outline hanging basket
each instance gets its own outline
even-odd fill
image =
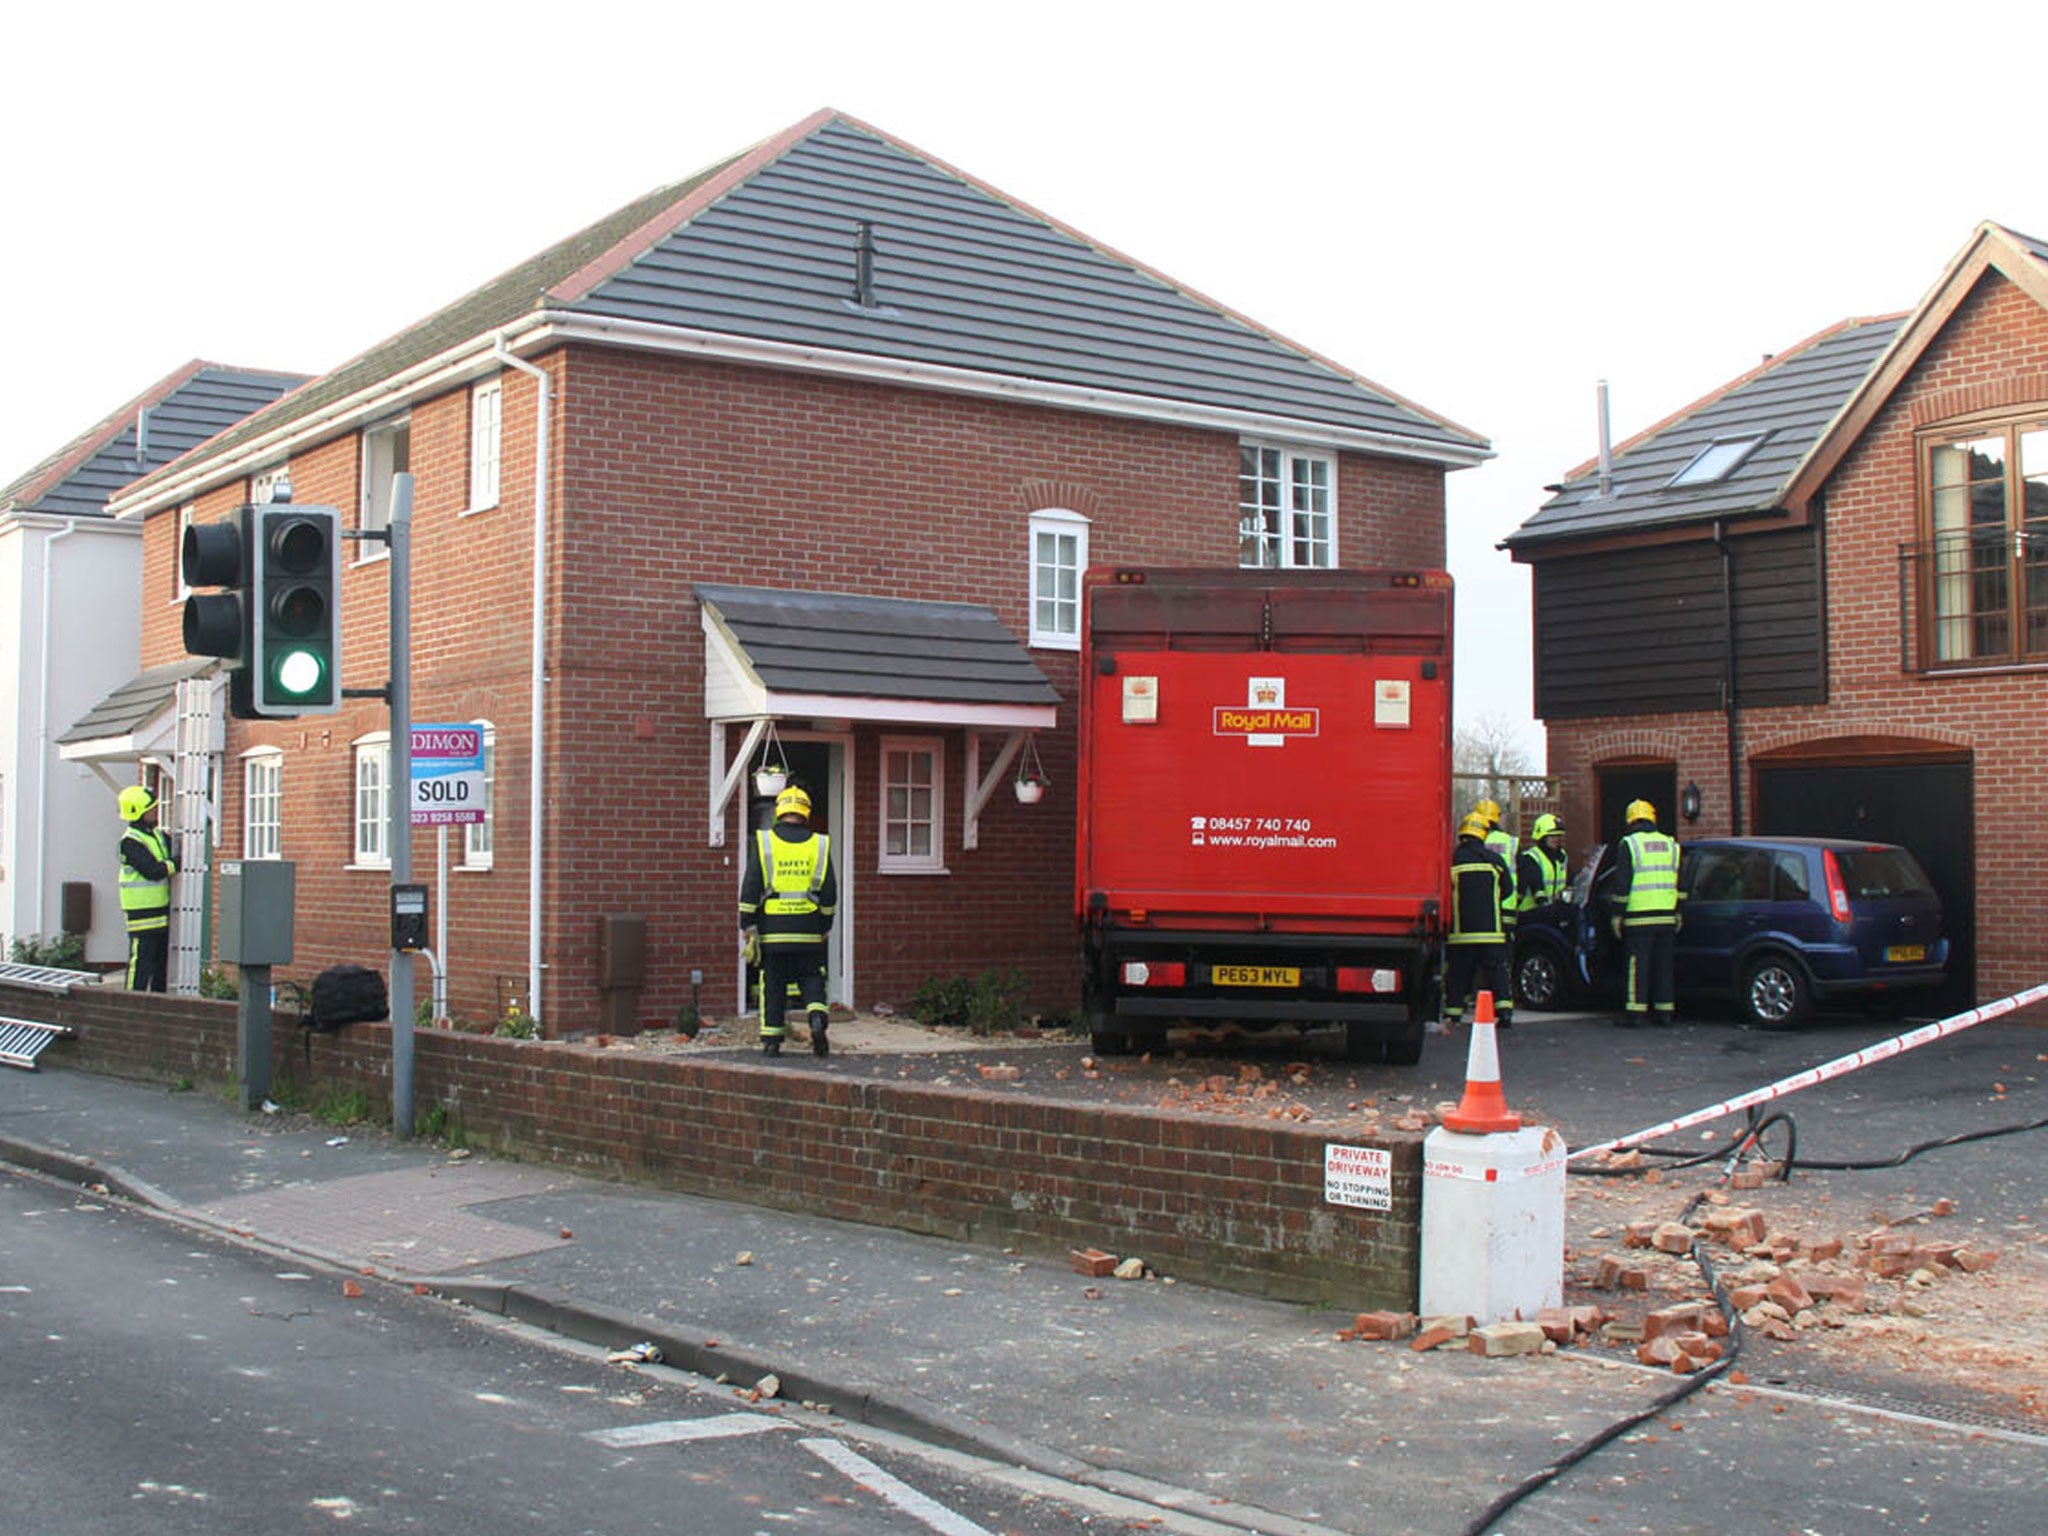
[[[1050,780],[1043,767],[1035,748],[1035,738],[1027,735],[1013,784],[1014,792],[1019,803],[1029,805],[1040,803],[1050,785]]]
[[[763,797],[777,796],[787,785],[789,777],[786,760],[772,718],[766,722],[766,730],[761,743],[761,753],[753,772],[753,780],[756,794]]]

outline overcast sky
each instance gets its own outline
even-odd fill
[[[2048,237],[2041,101],[2048,5],[1620,4],[1259,5],[787,3],[754,7],[581,3],[115,4],[14,7],[0,28],[7,75],[0,174],[0,287],[9,317],[0,386],[0,481],[4,483],[186,360],[321,373],[622,203],[830,106],[865,120],[1492,440],[1498,458],[1449,479],[1451,566],[1460,583],[1459,719],[1531,717],[1527,574],[1495,549],[1565,471],[1594,453],[1596,381],[1609,379],[1618,439],[1838,319],[1912,308],[1984,218]]]

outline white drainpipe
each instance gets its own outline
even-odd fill
[[[494,357],[535,379],[538,388],[532,565],[532,623],[530,669],[531,712],[529,764],[530,805],[528,980],[527,1010],[537,1021],[541,1016],[543,958],[541,929],[543,822],[544,645],[546,616],[547,534],[552,380],[544,370],[516,356],[507,346],[502,332],[494,338]]]
[[[36,935],[40,939],[46,932],[47,903],[44,886],[49,832],[47,786],[49,763],[49,695],[51,683],[52,584],[53,546],[78,532],[76,519],[68,519],[64,528],[49,535],[42,544],[40,660],[36,741],[37,780],[36,853],[34,872]]]

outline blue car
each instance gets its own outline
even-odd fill
[[[1676,982],[1682,1000],[1733,1005],[1746,1022],[1763,1029],[1788,1029],[1805,1021],[1818,1003],[1855,1003],[1877,1012],[1896,1011],[1910,993],[1940,985],[1949,954],[1939,899],[1912,852],[1898,845],[1806,837],[1706,838],[1683,845],[1680,883],[1687,896],[1676,950]],[[1513,979],[1518,1003],[1536,1009],[1619,1001],[1626,967],[1601,885],[1610,860],[1603,844],[1576,874],[1566,900],[1523,914],[1517,933]]]

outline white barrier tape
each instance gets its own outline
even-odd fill
[[[1567,1159],[1571,1161],[1636,1145],[1779,1098],[1946,1037],[1996,1017],[2048,999],[2048,984],[2042,984],[1975,1009],[1937,1021],[1710,1107],[1625,1136],[1570,1152]]]

